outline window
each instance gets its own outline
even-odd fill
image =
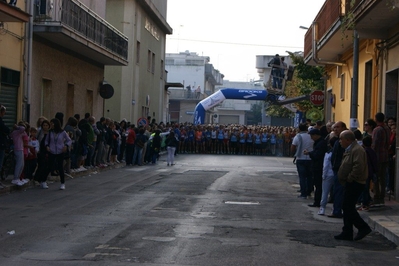
[[[155,70],[155,55],[156,54],[152,53],[151,66],[151,73],[154,74]]]
[[[152,60],[151,56],[152,58],[152,54],[150,50],[148,50],[147,59],[147,71],[151,71],[151,66]]]
[[[141,117],[148,117],[149,113],[149,108],[144,106],[142,106],[142,113]]]
[[[45,116],[46,117],[52,117],[53,113],[52,112],[52,80],[46,79],[42,79],[42,86],[41,105],[41,115]]]
[[[67,109],[66,110],[66,116],[69,117],[74,115],[74,103],[75,89],[74,84],[70,84],[70,82],[67,86],[66,104]]]
[[[340,93],[340,98],[342,102],[345,98],[345,74],[341,74],[341,78]]]
[[[139,64],[140,60],[140,43],[141,42],[137,41],[136,46],[136,64]]]
[[[160,79],[163,79],[165,70],[164,67],[164,62],[165,61],[161,60],[161,64],[160,69],[161,73],[160,74]]]

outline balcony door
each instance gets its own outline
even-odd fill
[[[385,101],[385,115],[387,118],[390,117],[396,117],[397,115],[397,100],[398,94],[397,92],[399,83],[398,80],[398,74],[399,70],[397,69],[386,73],[386,91],[385,96],[386,94]]]

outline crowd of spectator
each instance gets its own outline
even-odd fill
[[[149,123],[143,126],[138,126],[123,119],[118,122],[102,116],[99,120],[87,112],[82,119],[78,113],[65,119],[63,113],[57,113],[53,119],[39,117],[34,126],[20,120],[11,130],[5,126],[2,119],[7,109],[1,105],[0,118],[1,137],[0,142],[0,168],[3,161],[7,144],[11,143],[15,159],[13,184],[19,186],[34,180],[40,183],[41,188],[48,188],[47,175],[59,175],[61,180],[60,189],[65,189],[65,176],[93,168],[102,168],[112,165],[122,163],[128,166],[141,166],[147,164],[156,164],[161,151],[167,151],[167,166],[174,166],[174,155],[191,153],[204,154],[254,155],[295,157],[300,186],[300,198],[306,198],[314,192],[314,201],[311,206],[320,208],[319,214],[324,215],[328,200],[334,202],[332,217],[342,217],[342,201],[343,189],[340,185],[337,176],[343,154],[343,150],[337,141],[341,132],[347,129],[343,121],[323,123],[319,121],[313,124],[309,121],[298,128],[281,126],[249,126],[234,124],[225,125],[221,124],[195,125],[188,123],[156,123],[155,119],[148,118]],[[385,121],[366,120],[363,133],[359,130],[353,131],[357,140],[368,152],[370,158],[377,157],[378,161],[369,163],[370,177],[360,198],[358,209],[367,211],[371,206],[380,206],[384,204],[385,192],[392,192],[394,185],[396,119],[390,118]],[[378,132],[378,128],[384,128],[387,133]],[[325,169],[328,161],[331,165],[331,169]],[[387,152],[383,151],[378,149],[386,146]],[[389,144],[382,143],[381,139],[387,140]],[[370,196],[370,190],[374,192],[373,197]]]
[[[332,212],[327,217],[334,218],[343,218],[344,226],[341,234],[334,236],[338,240],[361,240],[372,231],[359,215],[358,211],[367,211],[371,208],[385,206],[385,195],[392,192],[395,186],[396,119],[392,117],[385,119],[384,113],[377,113],[374,119],[367,119],[364,125],[364,133],[359,130],[349,130],[343,121],[338,121],[334,123],[329,122],[326,126],[321,126],[321,122],[314,125],[304,124],[299,125],[299,129],[292,143],[291,149],[294,154],[299,178],[300,189],[298,198],[305,199],[310,198],[314,192],[313,203],[307,206],[319,208],[318,215],[325,215],[327,203],[333,203]],[[357,235],[353,238],[353,226],[358,229]]]

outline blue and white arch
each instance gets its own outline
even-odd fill
[[[257,90],[243,89],[225,88],[216,92],[199,102],[196,107],[194,111],[194,119],[193,124],[203,124],[205,120],[205,115],[206,111],[212,108],[226,99],[252,100],[266,100],[268,93],[266,90]]]

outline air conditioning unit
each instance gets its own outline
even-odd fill
[[[213,120],[213,124],[215,124],[219,123],[219,115],[215,113],[215,114],[212,115]]]
[[[52,19],[53,17],[54,4],[54,0],[36,0],[35,3],[35,17],[39,19]]]

